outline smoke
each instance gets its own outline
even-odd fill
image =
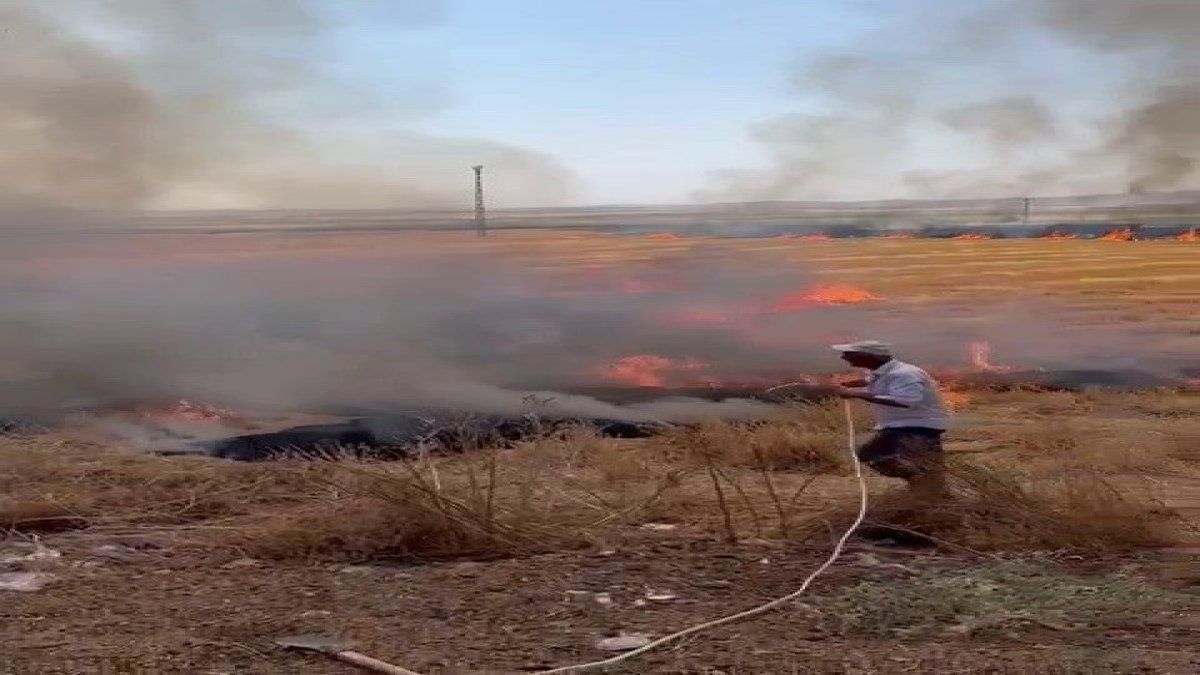
[[[124,235],[25,238],[0,252],[0,416],[35,415],[52,411],[184,398],[249,412],[440,407],[481,413],[514,414],[531,411],[531,393],[559,414],[632,420],[691,420],[701,417],[761,414],[769,408],[743,401],[671,400],[619,407],[577,393],[605,381],[598,370],[625,356],[646,354],[707,363],[706,375],[730,379],[843,369],[828,345],[846,339],[873,338],[895,341],[904,356],[928,366],[964,366],[968,341],[991,340],[997,361],[1017,366],[1149,367],[1160,345],[1146,335],[1126,329],[1101,330],[1055,321],[1059,309],[1025,302],[966,308],[938,304],[899,313],[890,307],[814,306],[787,313],[762,312],[790,293],[812,287],[815,265],[762,266],[715,249],[617,270],[613,280],[662,284],[654,293],[606,283],[584,274],[582,296],[567,284],[583,271],[538,268],[473,239],[407,238],[362,240],[280,233],[261,237]]]
[[[433,137],[413,128],[451,103],[448,84],[416,72],[418,65],[389,64],[387,70],[401,80],[376,94],[379,84],[360,84],[336,70],[336,45],[346,14],[355,13],[391,30],[403,55],[412,50],[415,64],[421,57],[415,38],[408,52],[404,41],[418,30],[436,24],[445,12],[440,0],[351,0],[335,3],[277,0],[214,2],[207,0],[0,0],[0,19],[6,30],[0,45],[0,146],[0,206],[7,208],[125,209],[168,208],[442,207],[461,204],[470,165],[480,163],[497,168],[497,202],[533,204],[560,203],[572,188],[573,177],[552,159],[535,151],[483,140]]]
[[[789,75],[792,88],[811,112],[789,115],[757,125],[750,133],[771,158],[768,170],[727,170],[716,175],[712,186],[695,194],[699,200],[840,199],[1001,197],[1180,190],[1200,188],[1200,70],[1200,4],[1189,0],[984,0],[970,3],[938,3],[919,12],[871,1],[860,3],[872,12],[874,29],[845,46],[798,65]]]

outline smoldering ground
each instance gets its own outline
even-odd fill
[[[731,170],[720,173],[711,187],[697,194],[700,199],[834,199],[1015,197],[1180,190],[1200,188],[1200,4],[1189,0],[982,0],[970,2],[863,0],[852,5],[868,18],[868,26],[847,41],[791,67],[787,80],[806,111],[763,121],[750,131],[771,160],[765,170]]]
[[[623,356],[650,354],[705,363],[705,374],[719,379],[842,370],[827,344],[839,339],[878,338],[896,342],[902,354],[932,366],[964,367],[969,341],[990,340],[994,358],[1014,366],[1172,369],[1155,336],[1121,326],[1105,330],[1070,325],[1054,308],[1020,300],[968,308],[934,305],[899,311],[888,302],[849,306],[808,305],[785,312],[766,311],[781,297],[812,287],[822,271],[817,265],[762,266],[725,251],[700,249],[658,264],[616,268],[616,278],[659,281],[659,290],[579,284],[564,293],[563,278],[579,271],[538,269],[490,250],[423,244],[420,235],[397,234],[395,255],[328,254],[316,257],[236,253],[187,258],[204,236],[176,238],[152,248],[149,235],[104,236],[105,250],[88,249],[87,238],[46,236],[4,249],[0,274],[0,412],[96,407],[141,400],[190,399],[242,410],[277,411],[435,407],[490,414],[529,413],[531,393],[562,415],[629,420],[677,420],[762,413],[764,409],[741,402],[676,401],[619,406],[570,393],[603,381],[602,369]],[[680,321],[698,308],[717,311],[726,320],[716,323]]]

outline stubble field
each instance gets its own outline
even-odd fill
[[[603,658],[596,641],[622,633],[660,635],[788,593],[815,567],[853,517],[856,498],[840,405],[793,407],[753,429],[715,421],[644,441],[601,440],[583,429],[497,450],[411,463],[293,462],[248,465],[152,456],[60,435],[0,438],[0,526],[9,532],[0,547],[5,574],[33,573],[48,583],[36,592],[3,591],[4,672],[341,673],[330,661],[280,652],[270,640],[293,633],[320,633],[345,638],[367,653],[420,672],[523,672]],[[976,392],[960,402],[948,448],[955,481],[952,500],[935,512],[913,508],[890,480],[870,476],[872,521],[923,533],[923,547],[894,548],[859,542],[796,604],[775,614],[699,635],[612,669],[635,673],[942,672],[1195,672],[1200,500],[1200,396],[1186,391],[1096,392]],[[143,236],[136,245],[84,246],[70,256],[23,259],[31,274],[83,265],[202,264],[240,262],[404,259],[418,236],[423,247],[488,249],[538,267],[623,266],[694,253],[776,266],[805,264],[825,282],[860,286],[886,299],[876,311],[901,313],[948,302],[972,312],[1019,297],[1048,303],[1075,322],[1097,327],[1140,325],[1167,333],[1177,354],[1200,354],[1200,264],[1195,243],[1020,240],[728,240],[496,232],[483,239],[465,234]]]

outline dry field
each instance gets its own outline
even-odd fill
[[[661,635],[789,593],[826,556],[833,541],[852,520],[857,499],[840,407],[796,406],[754,429],[716,422],[645,441],[601,440],[583,429],[517,446],[416,463],[294,462],[246,465],[148,456],[59,437],[0,438],[0,573],[49,575],[40,591],[0,591],[0,617],[6,630],[0,660],[6,673],[333,673],[341,666],[276,650],[270,640],[295,633],[321,633],[351,639],[362,651],[424,673],[529,671],[603,658],[596,641],[622,632]],[[934,546],[883,548],[860,541],[794,605],[757,619],[701,634],[610,670],[629,673],[972,672],[1196,673],[1200,502],[1200,396],[1186,393],[994,393],[978,393],[962,405],[949,445],[955,496],[935,512],[913,508],[890,480],[871,476],[871,522],[923,533]],[[1052,298],[1087,323],[1151,322],[1176,334],[1185,350],[1200,340],[1198,245],[1179,242],[871,240],[845,241],[655,239],[574,234],[496,233],[481,241],[472,235],[421,235],[427,246],[492,248],[542,266],[630,263],[701,249],[775,265],[813,261],[832,280],[861,284],[888,297],[897,312],[949,294],[970,307],[1016,294]],[[414,235],[222,235],[186,242],[167,235],[146,236],[137,246],[89,247],[70,261],[28,259],[36,270],[83,264],[196,263],[230,260],[403,257]]]

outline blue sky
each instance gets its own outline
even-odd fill
[[[796,108],[785,78],[786,68],[795,61],[849,38],[870,24],[871,15],[853,11],[846,0],[607,0],[451,0],[425,24],[405,29],[367,14],[349,15],[339,43],[340,70],[385,92],[391,87],[401,97],[418,91],[420,102],[394,123],[438,134],[484,138],[542,151],[555,157],[580,176],[581,187],[575,201],[585,203],[684,202],[713,169],[761,163],[761,155],[747,133],[750,125]]]
[[[844,199],[986,197],[1124,190],[1127,180],[1119,161],[1102,163],[1079,148],[1095,147],[1118,113],[1145,93],[1127,84],[1154,85],[1156,62],[1129,52],[1087,49],[1068,32],[1049,30],[1040,12],[1053,5],[1011,0],[362,0],[337,6],[343,17],[327,67],[354,90],[372,94],[344,120],[365,130],[412,130],[437,138],[481,139],[544,153],[571,171],[578,185],[571,204],[676,203],[697,199]],[[1034,113],[1044,116],[1042,135],[1013,140],[1003,135]],[[821,60],[832,56],[860,61],[840,70]],[[957,129],[943,114],[970,109]],[[1004,110],[970,108],[1007,102]],[[826,63],[805,76],[805,65]],[[717,180],[716,172],[736,171]]]

